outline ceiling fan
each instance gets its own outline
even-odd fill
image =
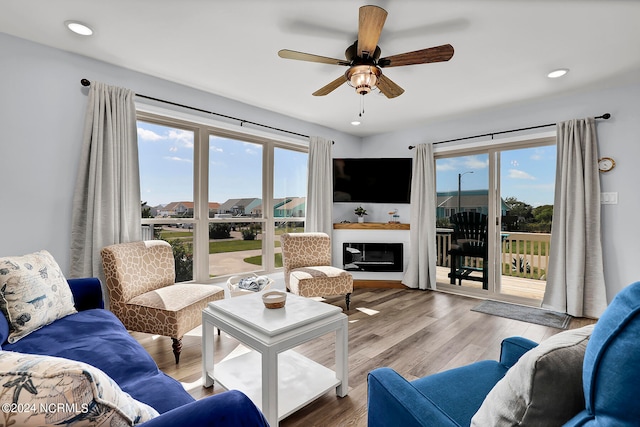
[[[377,6],[367,5],[359,8],[359,18],[358,39],[346,49],[344,60],[284,49],[277,53],[281,58],[339,65],[349,67],[346,73],[313,93],[314,96],[323,96],[329,94],[346,82],[355,89],[358,94],[365,95],[377,87],[387,98],[394,98],[405,92],[402,88],[382,73],[382,68],[446,61],[450,60],[454,52],[453,46],[448,44],[380,58],[381,50],[377,44],[387,16],[387,11]]]

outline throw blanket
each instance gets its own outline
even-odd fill
[[[256,292],[260,291],[268,284],[269,280],[267,277],[261,276],[257,276],[255,277],[251,277],[239,279],[238,288],[252,291]]]

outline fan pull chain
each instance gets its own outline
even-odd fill
[[[360,108],[359,117],[361,117],[363,116],[365,111],[364,110],[364,96],[363,94],[360,98]]]

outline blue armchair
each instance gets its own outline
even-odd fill
[[[514,337],[503,340],[500,361],[482,361],[432,375],[409,382],[390,368],[380,368],[368,373],[368,427],[399,425],[405,426],[469,426],[474,415],[483,404],[485,397],[527,351],[537,347],[535,343],[523,338]],[[640,282],[636,282],[622,290],[614,299],[595,326],[586,346],[582,366],[578,368],[578,379],[582,371],[582,386],[585,402],[583,410],[579,410],[563,425],[572,427],[585,426],[640,426],[640,407],[637,403],[640,387]]]
[[[488,393],[507,371],[521,356],[537,344],[533,341],[520,337],[512,337],[502,341],[500,361],[487,360],[432,375],[409,382],[391,368],[380,368],[368,373],[368,427],[374,427],[397,425],[405,427],[428,426],[469,426],[471,418],[478,409]]]

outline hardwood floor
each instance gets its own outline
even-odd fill
[[[367,373],[375,368],[385,366],[391,367],[409,380],[483,359],[498,359],[501,339],[517,334],[539,342],[561,330],[470,311],[481,300],[432,291],[393,289],[360,288],[353,291],[351,309],[347,312],[349,319],[349,395],[340,399],[331,391],[280,422],[283,427],[304,426],[366,426],[367,406]],[[153,337],[147,334],[133,333],[134,337],[146,348],[164,372],[182,382],[195,399],[224,391],[219,385],[205,390],[201,385],[201,337],[199,328],[184,337],[180,364],[176,366],[171,349],[171,339],[164,337]],[[335,337],[333,333],[298,347],[297,351],[330,368],[334,366]],[[240,343],[223,333],[215,338],[216,363],[236,349]],[[595,322],[589,319],[573,319],[569,328],[576,328]],[[344,298],[339,297],[326,301],[344,307]]]

